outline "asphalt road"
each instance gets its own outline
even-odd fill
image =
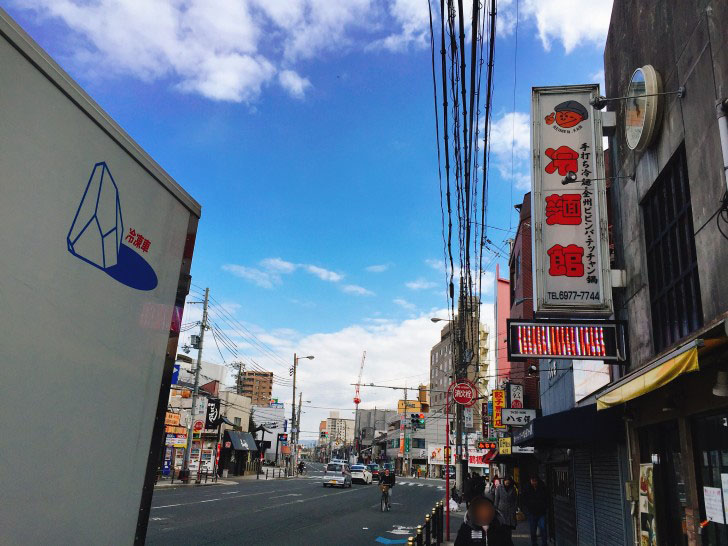
[[[406,543],[406,539],[444,495],[444,484],[442,480],[398,478],[392,495],[393,506],[391,511],[382,513],[380,509],[380,492],[377,486],[356,484],[346,489],[322,487],[322,471],[310,470],[307,476],[289,479],[267,480],[242,480],[236,485],[160,489],[155,491],[147,537],[147,544],[187,544],[324,545],[393,544]]]

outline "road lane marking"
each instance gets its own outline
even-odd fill
[[[234,491],[226,492],[225,492],[221,494],[226,495],[234,494],[239,492],[239,490]]]
[[[302,494],[290,493],[291,494],[286,494],[278,496],[273,497],[269,497],[269,499],[272,499],[285,497],[289,497],[293,496],[294,497],[298,496],[302,496]]]
[[[334,493],[330,493],[313,497],[307,497],[303,499],[299,499],[275,505],[264,507],[258,509],[253,511],[257,513],[263,511],[293,504],[306,502],[322,498],[360,491],[364,491],[366,489],[356,489],[350,488]]]
[[[225,500],[244,497],[254,496],[268,494],[274,492],[280,492],[284,490],[276,490],[274,491],[266,491],[255,493],[227,497],[224,499],[213,499],[203,500],[186,503],[182,503],[174,504],[159,506],[153,506],[152,509],[158,509],[174,507],[190,505],[214,501],[215,500]]]

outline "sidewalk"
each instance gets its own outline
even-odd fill
[[[213,481],[209,478],[207,482],[203,480],[200,484],[196,483],[194,479],[190,480],[190,483],[184,483],[179,480],[175,480],[173,484],[170,479],[164,479],[157,482],[154,487],[156,489],[163,489],[183,487],[196,487],[207,486],[224,485],[228,486],[237,484],[236,482],[228,480],[220,479]]]
[[[518,523],[517,527],[513,532],[512,536],[514,546],[531,546],[530,533],[527,520]],[[446,546],[454,545],[454,540],[463,521],[465,513],[464,504],[462,505],[462,510],[450,513],[450,534],[451,542],[444,542]]]

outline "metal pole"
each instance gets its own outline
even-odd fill
[[[449,388],[446,397],[446,410],[445,435],[446,437],[445,456],[446,489],[445,499],[446,505],[446,540],[450,541],[450,485],[449,473],[450,453],[450,422],[449,424],[450,411]]]
[[[204,334],[207,327],[207,314],[209,294],[209,288],[206,288],[203,304],[203,314],[200,326],[200,332],[198,348],[197,366],[195,371],[194,388],[193,392],[191,414],[188,426],[187,447],[185,451],[184,463],[183,467],[185,472],[185,476],[187,481],[189,480],[189,467],[192,443],[192,438],[194,415],[199,389],[199,377],[200,375],[203,347]]]
[[[299,398],[297,414],[296,421],[296,427],[295,438],[296,438],[294,447],[295,451],[294,458],[294,472],[297,468],[298,462],[297,458],[298,456],[298,450],[297,448],[299,436],[300,422],[300,418],[302,402],[302,390],[299,394]]]
[[[293,465],[293,451],[295,439],[294,426],[295,426],[296,406],[295,396],[296,392],[296,379],[297,361],[298,361],[296,353],[294,353],[293,378],[292,410],[291,415],[291,449],[292,453],[289,457],[289,464],[292,475]]]

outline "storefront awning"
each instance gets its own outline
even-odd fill
[[[619,416],[607,411],[598,415],[595,404],[573,408],[569,410],[537,418],[533,420],[526,426],[514,431],[512,442],[514,446],[543,446],[566,445],[587,441],[610,440],[620,437],[623,432],[623,425]]]
[[[257,451],[256,443],[251,434],[247,432],[243,432],[227,430],[225,434],[231,443],[232,449],[239,451]]]
[[[664,386],[684,373],[698,371],[699,367],[698,358],[698,339],[682,347],[651,364],[637,370],[621,379],[597,396],[597,410],[603,410],[621,404]]]

